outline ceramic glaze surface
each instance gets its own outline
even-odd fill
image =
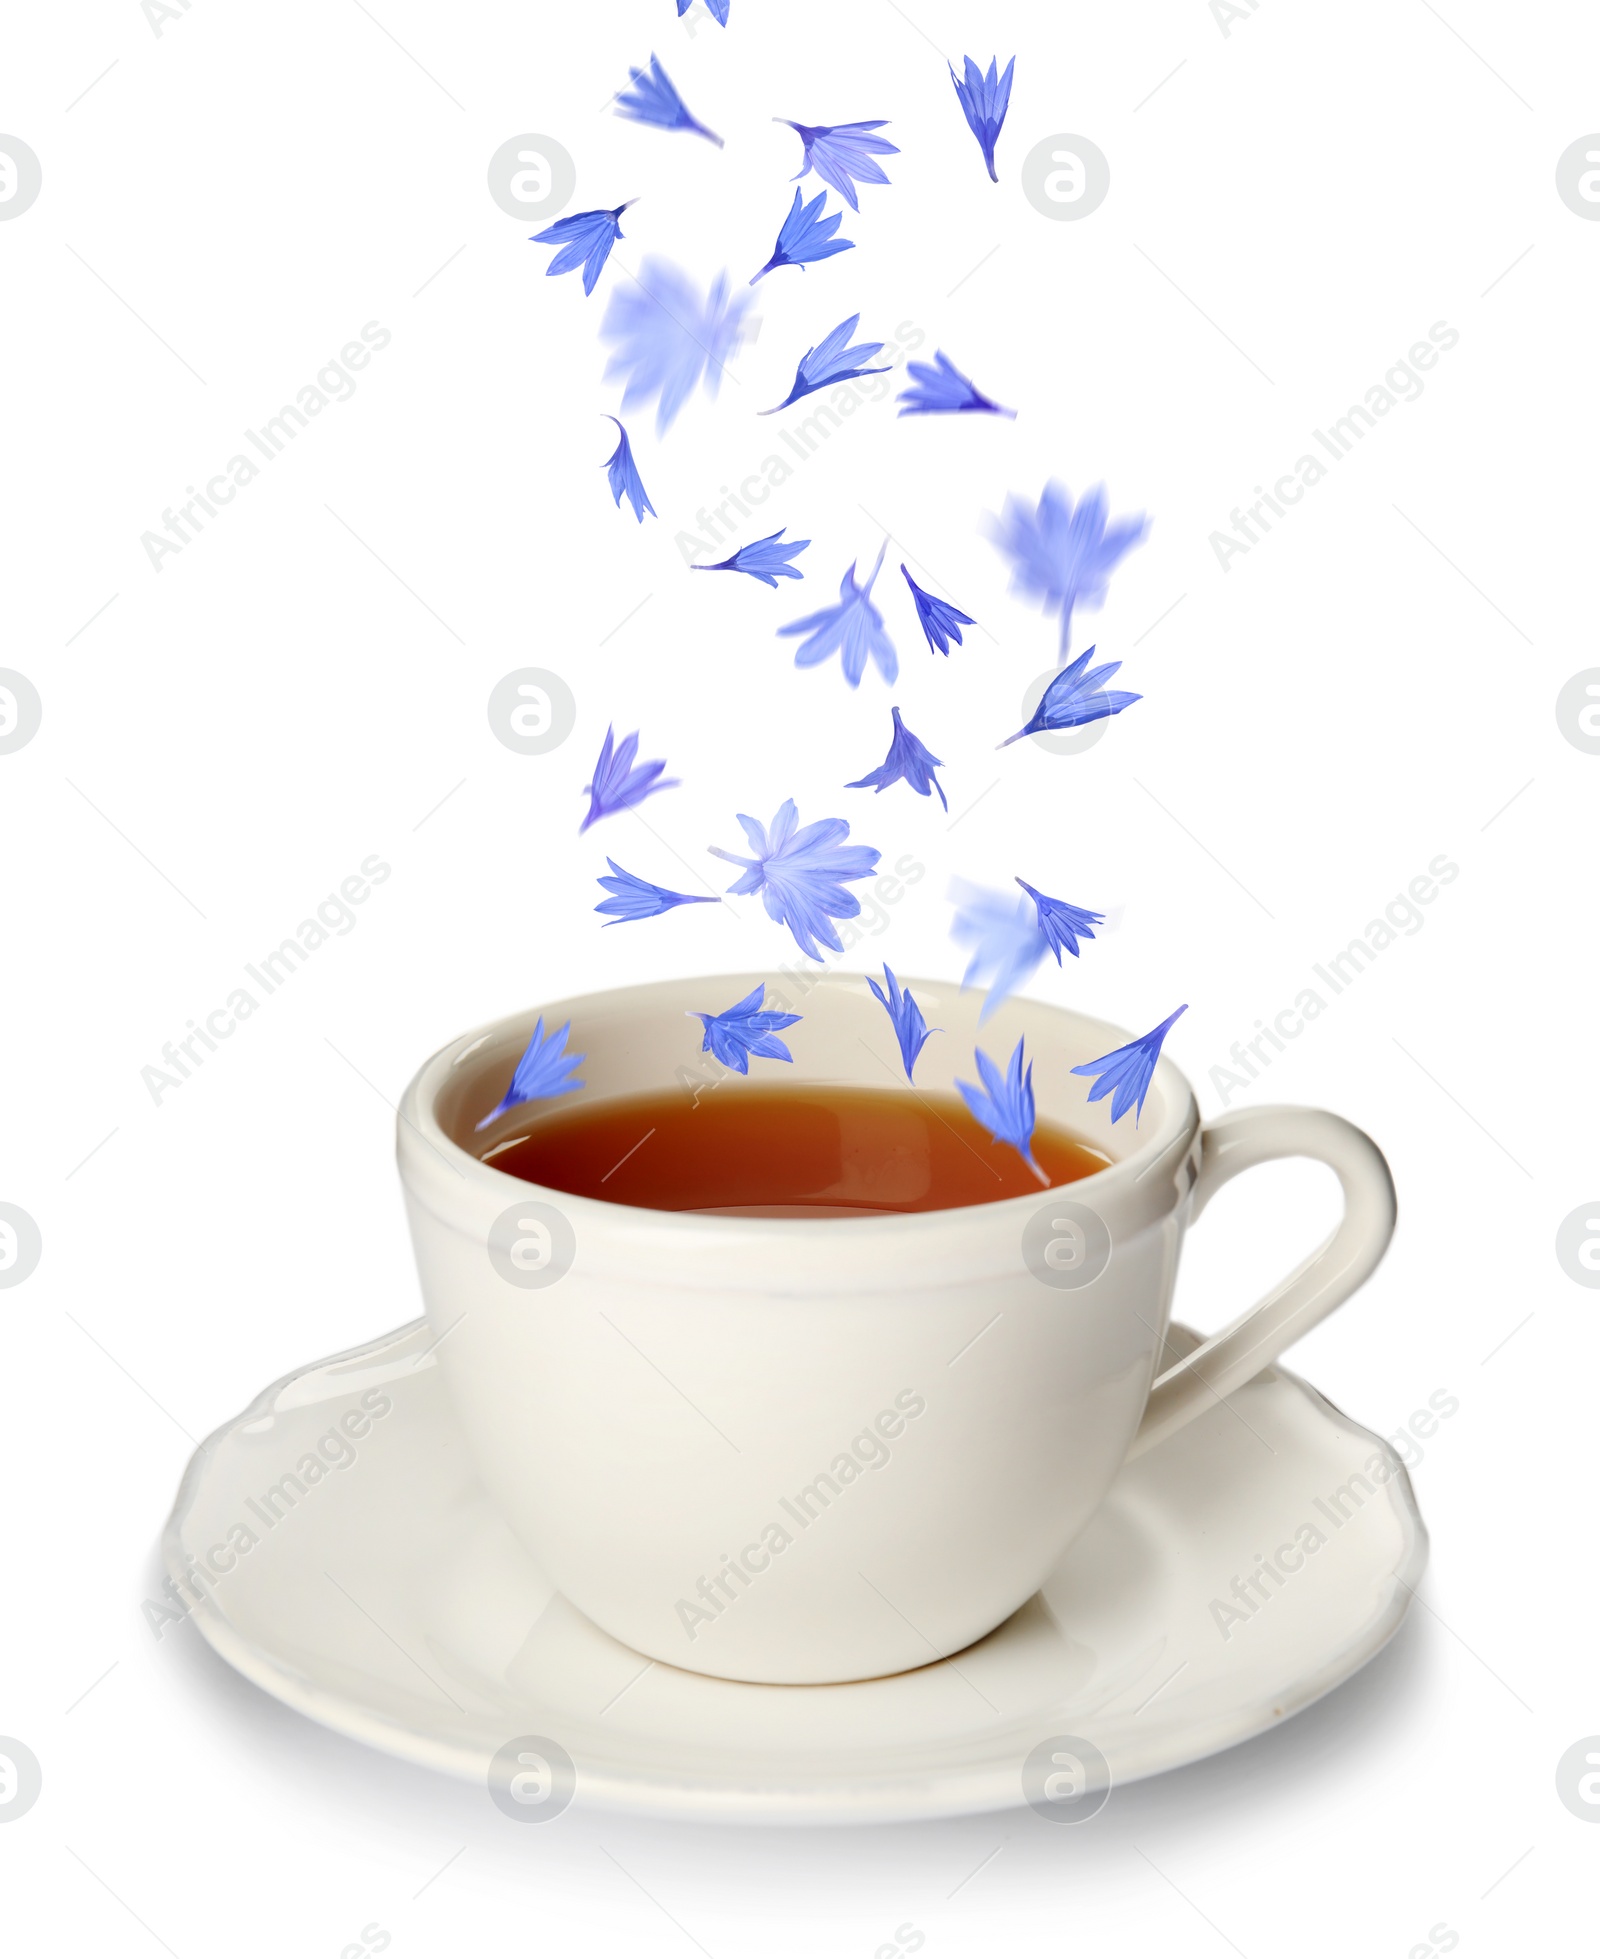
[[[169,1571],[211,1573],[195,1622],[223,1657],[288,1705],[372,1746],[483,1784],[494,1753],[513,1737],[550,1737],[573,1758],[578,1805],[725,1821],[830,1822],[927,1818],[1022,1805],[1022,1762],[1044,1738],[1084,1736],[1103,1752],[1116,1783],[1177,1766],[1261,1732],[1337,1685],[1380,1649],[1401,1621],[1426,1559],[1426,1539],[1406,1475],[1389,1448],[1284,1370],[1270,1369],[1121,1471],[1103,1505],[1037,1594],[987,1638],[950,1659],[882,1680],[800,1690],[727,1681],[644,1661],[565,1601],[489,1502],[455,1419],[426,1323],[418,1322],[354,1353],[309,1367],[277,1385],[201,1448],[187,1474],[164,1539]],[[1233,1582],[1309,1522],[1321,1522],[1325,1541],[1238,1625],[1217,1612]],[[258,1519],[263,1497],[317,1452],[352,1457],[306,1489],[269,1530]],[[207,1561],[242,1519],[259,1541],[222,1572]],[[1195,1336],[1175,1327],[1165,1361],[1195,1346]],[[1334,1529],[1313,1503],[1318,1497],[1349,1515]]]
[[[950,1093],[978,1043],[1001,1057],[1026,1037],[1038,1110],[1111,1156],[1111,1166],[1060,1191],[894,1218],[779,1220],[643,1210],[536,1187],[476,1158],[477,1122],[496,1106],[535,1019],[528,1013],[452,1044],[423,1066],[399,1108],[398,1154],[425,1302],[462,1430],[492,1501],[565,1597],[608,1632],[656,1660],[733,1679],[801,1684],[861,1679],[921,1666],[983,1637],[1032,1595],[1095,1512],[1127,1454],[1200,1414],[1346,1297],[1380,1258],[1394,1221],[1389,1174],[1372,1142],[1338,1118],[1308,1110],[1244,1110],[1202,1132],[1193,1093],[1172,1063],[1159,1063],[1141,1119],[1115,1123],[1072,1068],[1125,1042],[1121,1029],[1015,997],[980,1027],[981,994],[914,980],[926,1016],[945,1033],[918,1062],[921,1089]],[[665,982],[542,1006],[547,1029],[569,1022],[589,1097],[663,1091],[737,1096],[751,1083],[696,1058],[695,1007],[763,985],[803,1015],[787,1032],[795,1080],[885,1086],[897,1078],[888,1023],[862,977],[773,975]],[[1265,1301],[1151,1391],[1186,1224],[1213,1189],[1251,1164],[1294,1153],[1320,1157],[1340,1174],[1347,1212],[1330,1242]],[[507,1267],[506,1231],[531,1265]]]

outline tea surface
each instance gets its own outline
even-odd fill
[[[772,1088],[729,1082],[703,1095],[696,1106],[681,1089],[554,1110],[482,1153],[496,1168],[543,1186],[616,1203],[660,1210],[772,1216],[840,1216],[914,1212],[961,1207],[1037,1193],[1044,1189],[1014,1149],[996,1142],[957,1098],[904,1091],[826,1087]],[[1033,1139],[1033,1153],[1053,1188],[1092,1175],[1113,1159],[1060,1128],[1040,1121]]]

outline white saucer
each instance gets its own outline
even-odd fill
[[[704,1820],[830,1823],[941,1817],[1022,1805],[1022,1763],[1046,1738],[1086,1737],[1122,1782],[1181,1765],[1256,1735],[1341,1683],[1383,1647],[1401,1622],[1427,1556],[1427,1536],[1399,1458],[1295,1376],[1274,1367],[1123,1471],[1103,1508],[1042,1591],[995,1633],[953,1658],[892,1678],[845,1685],[770,1687],[719,1681],[646,1661],[596,1628],[560,1597],[489,1506],[459,1437],[421,1321],[365,1347],[290,1374],[201,1446],[187,1470],[163,1539],[167,1568],[188,1602],[187,1570],[233,1533],[234,1567],[202,1590],[192,1613],[209,1644],[257,1685],[329,1727],[398,1756],[486,1784],[490,1758],[512,1738],[548,1737],[574,1760],[577,1804]],[[1241,1585],[1305,1527],[1325,1540],[1292,1573]],[[1187,1351],[1198,1336],[1174,1327],[1168,1357]],[[320,1480],[302,1460],[320,1444],[325,1465]]]

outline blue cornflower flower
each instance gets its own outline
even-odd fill
[[[635,463],[626,429],[616,417],[606,416],[614,422],[619,432],[618,446],[605,465],[615,504],[619,507],[625,493],[638,522],[642,523],[643,514],[647,510],[653,515],[657,514],[646,493]]]
[[[888,184],[890,180],[873,158],[877,155],[900,153],[892,143],[869,133],[888,125],[881,119],[831,126],[808,126],[783,118],[773,118],[795,130],[802,140],[805,152],[802,170],[796,174],[796,181],[814,168],[822,181],[841,195],[853,210],[859,210],[855,183]]]
[[[846,783],[847,787],[874,787],[876,794],[897,781],[904,780],[921,796],[927,797],[931,790],[937,791],[946,810],[948,805],[944,790],[934,775],[934,770],[943,765],[903,723],[898,705],[891,708],[893,727],[891,745],[884,763],[857,781]]]
[[[1035,1105],[1031,1081],[1032,1061],[1024,1067],[1024,1040],[1019,1038],[1003,1077],[997,1065],[980,1049],[975,1049],[975,1062],[983,1084],[982,1089],[958,1079],[956,1085],[973,1117],[998,1140],[1015,1148],[1042,1184],[1048,1186],[1049,1178],[1034,1159],[1031,1146],[1035,1122]]]
[[[585,1087],[584,1081],[571,1078],[570,1072],[585,1060],[585,1054],[564,1054],[570,1021],[546,1037],[542,1014],[538,1020],[526,1050],[516,1065],[511,1081],[502,1099],[493,1110],[474,1126],[477,1132],[487,1128],[510,1108],[533,1100],[550,1098]]]
[[[1003,518],[989,520],[990,538],[1011,561],[1013,590],[1040,601],[1046,612],[1061,612],[1060,660],[1067,658],[1074,606],[1097,609],[1103,604],[1107,580],[1123,556],[1146,537],[1149,525],[1143,514],[1108,525],[1104,486],[1096,486],[1074,508],[1066,488],[1052,479],[1041,494],[1036,510],[1014,495],[1007,496]]]
[[[716,564],[692,566],[694,570],[744,572],[776,589],[778,576],[800,580],[805,576],[789,561],[809,546],[811,540],[805,539],[782,543],[783,531],[741,547],[729,558]]]
[[[688,904],[717,902],[716,898],[679,893],[652,883],[627,872],[608,856],[607,861],[613,876],[596,878],[602,889],[614,894],[595,907],[596,912],[607,916],[606,925],[639,920],[660,915],[673,908]]]
[[[1000,749],[1032,733],[1065,730],[1119,713],[1143,696],[1122,690],[1105,691],[1100,684],[1120,670],[1121,661],[1113,661],[1088,671],[1088,663],[1097,650],[1092,646],[1068,666],[1060,670],[1047,686],[1032,716],[1024,727],[998,745]]]
[[[935,352],[936,365],[916,361],[908,362],[908,373],[913,384],[898,395],[897,400],[905,405],[899,409],[899,415],[983,412],[1014,419],[1015,411],[1001,406],[987,397],[940,351]]]
[[[1015,881],[1033,901],[1037,911],[1037,923],[1059,967],[1063,948],[1074,956],[1079,956],[1078,939],[1094,940],[1093,925],[1104,922],[1104,915],[1046,896],[1018,876]]]
[[[639,733],[635,731],[614,747],[614,730],[609,725],[590,784],[584,786],[591,798],[590,809],[580,826],[580,835],[594,822],[626,808],[633,808],[651,794],[679,785],[679,779],[659,779],[666,765],[664,760],[651,760],[634,766],[639,744]]]
[[[730,292],[725,273],[718,273],[704,299],[693,280],[668,261],[648,256],[637,278],[614,287],[601,325],[601,338],[613,346],[605,371],[606,380],[627,376],[622,405],[625,409],[656,400],[656,434],[665,432],[701,380],[714,398],[726,365],[743,343],[744,316],[754,302],[749,293]]]
[[[800,359],[790,394],[772,410],[758,412],[765,415],[778,412],[807,395],[835,383],[889,371],[888,367],[869,368],[859,365],[882,350],[884,343],[863,343],[855,347],[848,345],[860,318],[859,313],[842,322]]]
[[[749,282],[751,286],[772,270],[787,266],[805,266],[854,248],[855,241],[834,237],[842,221],[842,213],[834,213],[824,218],[820,216],[827,194],[825,190],[803,204],[801,191],[795,190],[793,203],[779,233],[773,255],[768,262]]]
[[[870,975],[866,983],[889,1015],[898,1041],[908,1082],[914,1080],[914,1067],[922,1048],[934,1030],[928,1029],[919,1006],[908,990],[903,990],[886,962],[883,969],[888,995]]]
[[[877,848],[845,844],[850,825],[841,818],[823,819],[799,829],[795,802],[790,798],[778,809],[769,831],[754,818],[740,813],[738,820],[755,855],[748,859],[714,846],[710,853],[745,869],[729,891],[736,896],[761,892],[769,917],[789,928],[803,954],[820,962],[816,940],[838,953],[844,950],[832,920],[858,916],[860,901],[843,886],[871,875],[880,857]]]
[[[1186,1009],[1186,1002],[1165,1020],[1146,1034],[1093,1061],[1073,1067],[1071,1073],[1098,1078],[1087,1099],[1092,1103],[1114,1092],[1111,1111],[1112,1122],[1119,1120],[1133,1106],[1137,1124],[1166,1035],[1176,1020]]]
[[[720,25],[726,27],[728,23],[730,0],[706,0],[707,8]],[[689,7],[693,4],[693,0],[677,0],[677,11],[679,19],[687,12]]]
[[[865,586],[856,586],[854,561],[841,581],[839,602],[778,628],[778,636],[810,635],[796,651],[795,665],[805,667],[816,665],[838,650],[844,676],[851,687],[859,686],[869,652],[876,662],[887,685],[894,683],[898,670],[897,654],[885,631],[882,616],[871,602],[870,595],[887,547],[882,547]]]
[[[980,1024],[1035,971],[1051,947],[1029,898],[984,888],[956,878],[950,886],[950,897],[955,909],[950,934],[955,941],[972,949],[962,986],[988,981],[988,992],[980,1016]]]
[[[991,180],[998,182],[993,153],[1008,110],[1015,60],[1013,56],[1002,76],[997,76],[997,57],[992,59],[986,76],[970,56],[964,56],[964,79],[957,77],[952,65],[951,78],[968,123],[982,150]]]
[[[724,147],[722,138],[696,120],[689,111],[653,52],[648,73],[632,66],[629,71],[631,87],[616,96],[617,113],[627,119],[670,130],[686,129],[701,134],[719,147]]]
[[[950,643],[963,644],[961,625],[976,623],[973,619],[950,603],[939,599],[919,587],[902,561],[900,568],[913,596],[918,618],[932,651],[936,651],[948,657]]]
[[[621,238],[620,216],[635,200],[630,200],[612,210],[588,211],[563,218],[532,237],[531,242],[562,246],[547,268],[547,276],[558,276],[582,266],[584,294],[591,294],[614,243]]]
[[[779,1031],[799,1022],[801,1015],[763,1009],[765,984],[758,984],[747,996],[719,1014],[692,1012],[688,1016],[702,1020],[704,1036],[701,1052],[711,1052],[717,1061],[743,1075],[747,1075],[750,1058],[767,1058],[792,1063],[793,1058],[786,1044],[776,1037]]]

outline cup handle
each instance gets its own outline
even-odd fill
[[[1232,1112],[1203,1128],[1200,1169],[1194,1186],[1191,1220],[1198,1217],[1215,1192],[1239,1173],[1264,1162],[1302,1156],[1328,1164],[1339,1178],[1344,1198],[1344,1216],[1330,1237],[1247,1313],[1205,1341],[1155,1381],[1128,1454],[1131,1459],[1161,1441],[1254,1376],[1350,1296],[1371,1275],[1389,1244],[1396,1218],[1396,1197],[1387,1162],[1370,1137],[1347,1121],[1327,1111],[1293,1107],[1264,1107]]]

